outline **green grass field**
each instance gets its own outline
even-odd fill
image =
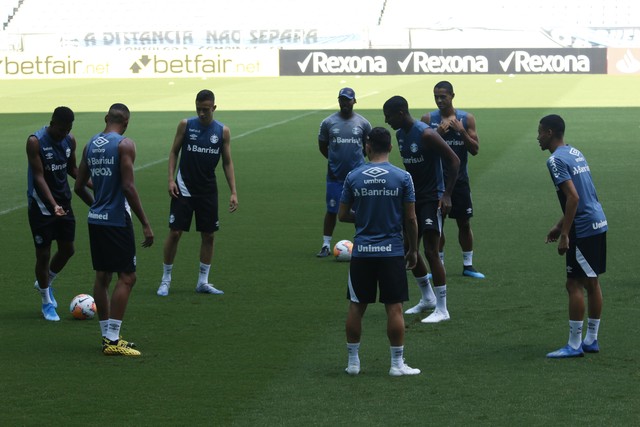
[[[361,356],[363,371],[358,377],[347,377],[344,329],[347,264],[314,257],[321,243],[325,161],[316,148],[319,121],[336,109],[337,89],[348,84],[359,94],[356,109],[376,125],[384,125],[380,105],[393,94],[407,96],[415,117],[434,108],[430,90],[442,75],[416,78],[339,78],[99,81],[0,82],[0,131],[5,155],[0,159],[4,196],[0,202],[0,305],[1,425],[233,425],[237,426],[440,425],[637,425],[640,415],[638,389],[640,370],[636,351],[640,330],[635,216],[640,196],[636,159],[640,157],[638,78],[555,76],[514,76],[450,77],[457,93],[455,105],[476,114],[482,150],[470,163],[476,215],[472,222],[476,239],[474,264],[488,276],[484,281],[462,278],[460,249],[449,239],[447,254],[450,323],[423,326],[417,316],[407,316],[406,358],[424,374],[411,378],[390,378],[384,308],[371,305],[365,317]],[[93,280],[85,219],[87,208],[74,198],[77,221],[76,254],[55,283],[62,321],[54,325],[41,319],[39,298],[32,288],[34,256],[26,214],[26,136],[48,122],[54,106],[67,105],[77,111],[73,132],[81,145],[103,128],[103,116],[111,102],[127,102],[133,113],[127,134],[137,142],[137,185],[157,238],[153,248],[138,250],[138,278],[123,325],[124,337],[137,343],[144,356],[136,360],[102,356],[97,321],[74,321],[64,307],[77,293],[90,293]],[[600,332],[601,353],[574,360],[546,360],[544,354],[565,344],[568,334],[564,263],[553,245],[544,245],[544,236],[561,213],[536,137],[538,118],[555,111],[568,121],[566,141],[580,148],[587,158],[610,225],[608,271],[602,278],[605,307]],[[217,93],[217,118],[230,126],[240,202],[239,211],[231,215],[222,209],[211,280],[226,293],[221,297],[196,294],[199,236],[192,232],[183,237],[175,263],[173,285],[168,299],[155,296],[162,270],[162,246],[167,230],[166,157],[179,119],[192,115],[195,93],[206,86]],[[333,241],[353,236],[352,225],[338,224]],[[221,207],[229,194],[221,173]],[[411,303],[419,298],[417,287],[410,281]],[[447,222],[447,234],[454,237],[455,225]],[[391,159],[399,165],[396,148]]]

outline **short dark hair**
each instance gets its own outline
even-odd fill
[[[125,104],[119,103],[114,103],[109,109],[107,117],[110,123],[124,123],[128,121],[130,117],[130,112],[128,108]]]
[[[404,97],[400,96],[393,96],[384,103],[383,107],[383,111],[408,113],[408,102]]]
[[[391,151],[391,135],[389,131],[385,128],[381,127],[374,127],[369,134],[367,138],[366,142],[374,153],[387,153]]]
[[[214,93],[210,90],[205,89],[198,92],[198,93],[196,97],[196,102],[200,102],[209,101],[215,103],[215,97]]]
[[[52,115],[51,122],[54,122],[64,124],[69,124],[73,123],[75,117],[73,111],[69,107],[63,106],[58,106],[54,111]]]
[[[434,86],[434,90],[437,89],[445,89],[448,93],[453,94],[454,94],[454,90],[452,84],[448,81],[440,81]]]
[[[540,125],[547,129],[551,130],[555,135],[559,137],[563,137],[565,132],[565,123],[561,116],[555,114],[551,114],[544,117],[540,120]]]

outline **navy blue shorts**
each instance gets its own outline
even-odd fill
[[[470,186],[468,182],[464,181],[457,181],[454,187],[451,198],[452,208],[447,216],[454,219],[459,218],[471,218],[473,215],[473,209]]]
[[[595,278],[606,271],[606,232],[583,238],[574,238],[570,237],[569,248],[566,254],[566,266],[568,278]]]
[[[441,235],[442,225],[442,215],[438,206],[440,201],[421,201],[415,205],[418,227],[418,236],[422,237],[426,230],[436,231]]]
[[[28,209],[28,217],[34,244],[36,248],[49,247],[53,241],[75,242],[75,226],[76,224],[74,214],[71,207],[66,208],[68,212],[66,216],[60,217],[53,215],[43,215],[35,206]]]
[[[200,232],[211,233],[215,232],[219,230],[218,202],[218,194],[206,197],[184,197],[172,198],[170,208],[169,226],[172,230],[189,231],[193,217],[195,214],[196,227],[196,231]]]
[[[339,205],[342,193],[344,182],[340,181],[329,181],[329,179],[326,183],[326,212],[337,214],[339,209]]]
[[[89,234],[90,246],[93,268],[96,271],[106,272],[129,273],[136,271],[136,255],[135,240],[133,228],[130,218],[127,218],[127,225],[123,227],[89,224]]]
[[[380,291],[380,302],[386,304],[402,303],[409,300],[407,275],[405,268],[405,259],[402,255],[398,257],[352,257],[350,262],[349,279],[347,297],[350,301],[357,303],[375,303],[378,287]]]

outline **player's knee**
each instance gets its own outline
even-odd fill
[[[135,272],[130,272],[132,273],[122,273],[119,278],[122,283],[127,286],[131,288],[133,288],[137,280],[137,276]]]

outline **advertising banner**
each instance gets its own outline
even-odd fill
[[[278,76],[278,50],[196,50],[137,52],[139,51],[117,51],[102,49],[93,50],[71,50],[66,54],[57,49],[54,53],[8,53],[0,54],[0,79],[76,78],[158,78],[207,77],[253,77]]]
[[[546,49],[384,49],[358,50],[280,50],[280,75],[285,76],[337,75],[396,75],[419,74],[603,74],[607,73],[606,49],[597,49],[552,48]]]

